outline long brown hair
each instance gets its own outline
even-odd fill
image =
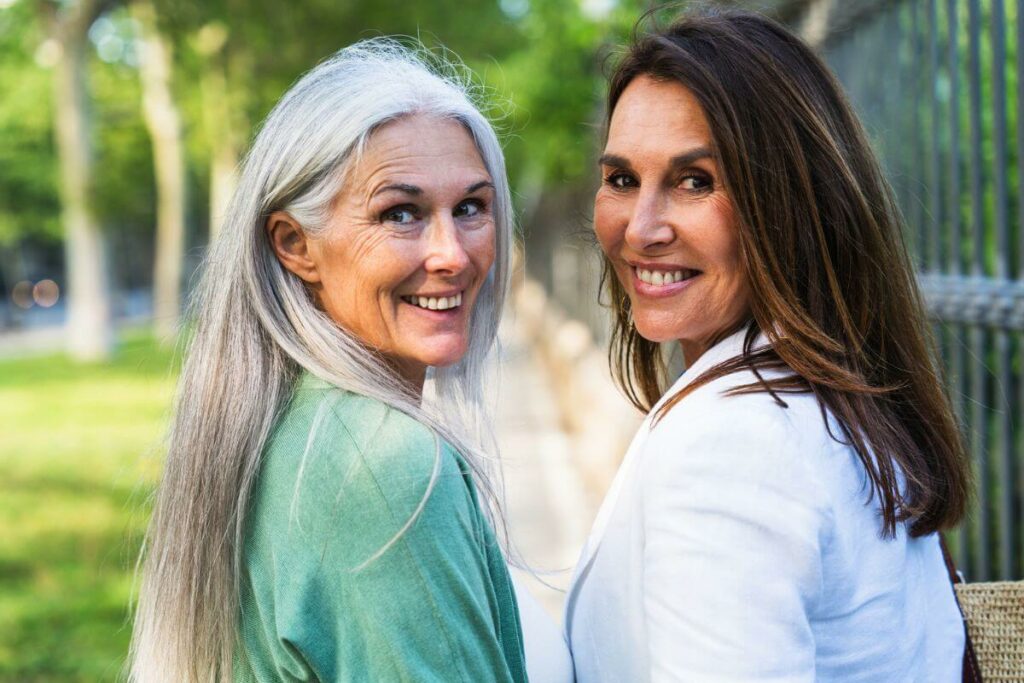
[[[610,78],[608,120],[627,85],[639,75],[680,83],[697,97],[709,122],[727,191],[734,205],[744,266],[751,291],[751,318],[742,356],[713,367],[664,404],[660,416],[697,387],[740,369],[752,370],[759,381],[733,390],[737,393],[769,391],[783,407],[785,393],[810,392],[836,418],[842,432],[833,437],[851,444],[862,462],[880,506],[883,536],[893,536],[898,523],[908,522],[912,537],[955,525],[964,516],[972,485],[964,443],[937,371],[935,349],[908,254],[902,240],[902,218],[863,131],[837,81],[822,61],[796,36],[768,18],[741,10],[686,14],[669,27],[637,36]],[[605,259],[603,279],[615,317],[610,358],[613,373],[632,403],[649,411],[665,391],[666,379],[659,345],[641,338],[630,322],[630,300]],[[762,370],[788,368],[787,376],[764,380]],[[763,331],[771,345],[754,351],[753,340]]]

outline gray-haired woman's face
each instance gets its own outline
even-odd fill
[[[328,226],[319,234],[292,238],[304,241],[304,249],[289,244],[287,226],[276,236],[273,215],[267,225],[281,262],[309,283],[323,309],[342,327],[385,356],[409,381],[421,386],[427,366],[445,366],[459,361],[468,349],[470,313],[495,257],[494,186],[470,133],[459,122],[420,114],[388,123],[372,135],[361,158],[351,170],[335,202]]]

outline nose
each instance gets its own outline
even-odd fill
[[[431,222],[426,234],[427,248],[425,267],[428,272],[443,274],[457,274],[464,270],[469,264],[469,257],[462,242],[462,237],[456,224],[452,217],[448,215],[437,218]]]
[[[639,252],[647,251],[670,244],[676,237],[667,213],[666,200],[660,192],[656,190],[641,192],[636,201],[625,232],[625,240],[632,250]]]

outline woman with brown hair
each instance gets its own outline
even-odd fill
[[[616,315],[611,363],[629,398],[649,415],[628,451],[595,523],[567,600],[566,627],[579,681],[959,681],[966,639],[937,534],[962,519],[971,489],[969,467],[960,434],[937,372],[921,299],[901,236],[901,219],[863,131],[834,77],[808,47],[784,28],[756,14],[723,12],[685,16],[670,27],[637,38],[610,79],[606,146],[600,160],[603,181],[595,199],[595,231],[605,256],[605,283]],[[679,343],[688,369],[676,382],[667,382],[659,344]]]

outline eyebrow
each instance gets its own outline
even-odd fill
[[[374,192],[374,196],[390,191],[394,191],[413,196],[419,196],[423,194],[422,188],[414,185],[402,183],[385,185]],[[485,187],[494,188],[493,182],[487,180],[483,180],[468,186],[463,193],[470,194],[479,190]]]
[[[712,150],[707,147],[699,147],[676,156],[672,157],[669,162],[672,167],[676,168],[689,165],[698,160],[706,158],[714,158],[715,156]],[[599,165],[626,168],[631,168],[630,162],[624,157],[614,154],[603,154],[599,159]]]
[[[670,160],[670,164],[674,167],[678,167],[687,166],[696,161],[707,158],[714,158],[715,155],[711,149],[707,147],[700,147],[674,157]]]
[[[464,194],[471,194],[481,189],[486,187],[494,190],[494,185],[491,181],[487,180],[482,180],[467,187]]]
[[[399,184],[390,184],[377,189],[374,193],[374,196],[390,191],[395,191],[410,195],[417,196],[421,195],[423,192],[421,188],[417,186],[409,184],[397,183]]]

